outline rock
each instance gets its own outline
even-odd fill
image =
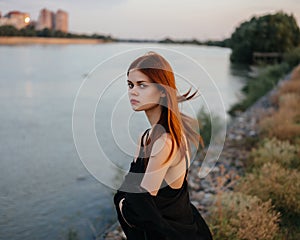
[[[204,191],[194,192],[194,190],[191,194],[191,199],[195,200],[200,201],[204,198],[205,194],[205,192]]]
[[[200,202],[204,205],[207,206],[211,204],[213,200],[213,194],[209,193],[205,193],[203,200]]]

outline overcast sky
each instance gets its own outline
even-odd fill
[[[0,10],[3,15],[12,10],[17,10],[29,13],[32,20],[37,20],[39,12],[43,7],[55,12],[59,9],[66,10],[69,14],[69,31],[75,33],[87,33],[109,34],[114,37],[121,38],[152,39],[160,40],[166,37],[170,37],[174,39],[188,39],[195,38],[199,40],[206,40],[211,39],[220,40],[229,37],[236,27],[242,22],[249,19],[254,15],[258,16],[282,10],[289,14],[293,14],[300,27],[300,0],[80,0],[0,0]]]

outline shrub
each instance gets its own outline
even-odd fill
[[[298,66],[296,65],[300,64],[300,47],[296,47],[284,54],[283,58],[290,66],[291,67]]]
[[[261,130],[261,134],[265,136],[270,138],[275,137],[281,140],[288,140],[294,143],[300,135],[300,110],[298,106],[300,101],[300,96],[295,94],[285,94],[279,97],[279,110],[273,114],[262,119],[259,124]]]
[[[237,237],[240,239],[250,240],[255,239],[274,239],[278,234],[279,227],[278,224],[280,215],[278,212],[274,211],[270,200],[266,202],[262,202],[259,198],[254,197],[250,200],[250,204],[248,205],[239,212],[236,219],[231,219],[232,226],[237,230]]]
[[[257,168],[262,166],[266,163],[276,163],[284,167],[289,168],[295,168],[295,167],[300,169],[300,165],[298,157],[298,149],[296,146],[292,145],[287,141],[281,141],[275,138],[270,139],[265,139],[260,142],[258,147],[252,150],[249,157],[251,160],[253,167]]]
[[[297,170],[285,169],[277,163],[266,163],[259,169],[245,176],[236,187],[236,190],[240,191],[246,194],[252,195],[258,197],[264,201],[271,199],[276,208],[284,215],[289,215],[300,214],[300,174]]]
[[[278,234],[279,229],[278,225],[280,214],[273,209],[270,201],[264,202],[256,197],[243,194],[239,192],[227,192],[222,195],[222,205],[218,207],[213,207],[210,220],[214,234],[214,239],[243,239],[247,240],[258,239],[274,239]]]
[[[299,96],[300,96],[300,65],[294,69],[291,74],[290,79],[289,81],[285,81],[280,87],[276,93],[272,96],[271,95],[271,100],[273,104],[278,106],[279,104],[279,100],[282,95],[289,94],[295,94]]]
[[[289,68],[287,63],[283,62],[282,64],[272,65],[260,70],[260,72],[257,77],[249,80],[243,90],[245,94],[245,98],[241,102],[236,104],[232,106],[228,112],[231,115],[235,115],[235,112],[240,111],[244,111],[254,103],[261,97],[265,95],[269,91],[276,86],[277,82],[288,72]]]
[[[300,81],[300,64],[296,67],[295,67],[291,74],[290,78],[292,79],[290,80],[295,80]]]
[[[286,95],[291,94],[296,96],[298,95],[299,97],[300,89],[300,81],[287,81],[289,82],[285,82],[277,92],[277,93],[272,96],[271,97],[271,101],[274,105],[278,106],[279,104],[280,98],[282,95]]]

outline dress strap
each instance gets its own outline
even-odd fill
[[[138,157],[136,158],[139,158],[143,156],[142,152],[143,152],[144,143],[143,145],[145,135],[148,133],[149,133],[150,128],[146,130],[143,134],[141,138],[141,142],[140,143]]]
[[[188,172],[189,168],[189,164],[188,160],[187,153],[185,153],[186,167],[185,177],[183,178],[187,179]]]
[[[149,132],[150,128],[148,128],[144,133],[142,136],[141,141],[141,146],[144,147],[144,138],[147,133],[147,135],[146,139],[148,139],[149,135]]]
[[[187,149],[186,150],[185,154],[186,168],[185,177],[183,178],[187,179],[187,177],[189,169],[189,160],[188,147],[186,138],[184,137]]]

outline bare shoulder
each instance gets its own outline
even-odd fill
[[[167,153],[167,152],[171,152],[172,146],[172,139],[170,134],[168,133],[163,133],[154,143],[151,152],[151,156],[153,156],[157,155],[162,152]]]

